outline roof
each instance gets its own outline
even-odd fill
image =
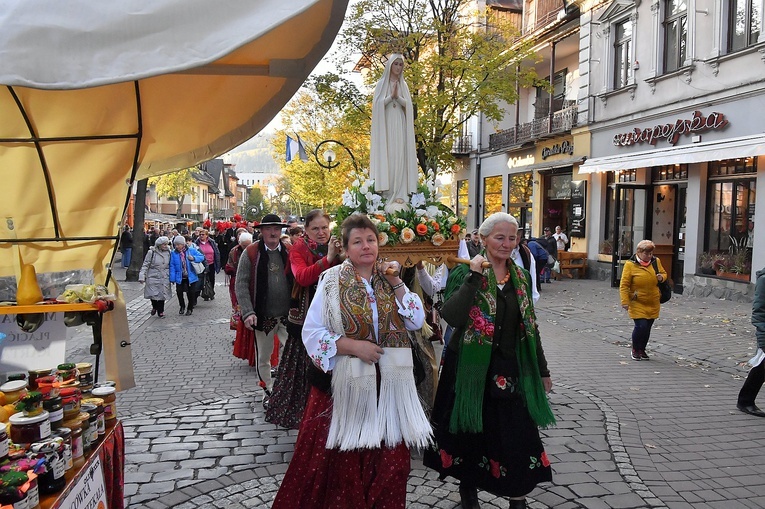
[[[487,7],[502,11],[523,12],[523,4],[522,0],[487,0],[486,3]]]

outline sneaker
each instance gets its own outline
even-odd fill
[[[650,358],[647,354],[645,350],[641,350],[639,353],[642,360],[649,360]]]
[[[637,349],[632,349],[632,351],[631,358],[636,361],[640,361],[641,360],[641,356],[640,351],[636,350]]]

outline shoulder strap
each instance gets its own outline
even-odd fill
[[[653,267],[655,272],[658,276],[659,273],[656,258],[654,257],[652,257],[652,259],[651,263]]]
[[[526,270],[530,270],[530,258],[532,255],[530,250],[528,246],[522,243],[519,253],[523,263],[523,265]]]

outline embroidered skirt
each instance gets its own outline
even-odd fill
[[[404,509],[406,502],[406,485],[411,466],[409,450],[403,443],[391,449],[386,447],[346,452],[325,448],[332,411],[332,399],[328,393],[312,387],[295,447],[295,452],[271,509],[361,509],[365,508],[384,509]]]
[[[552,482],[552,472],[536,426],[528,412],[521,397],[496,397],[497,391],[492,394],[491,388],[495,381],[487,379],[483,403],[483,433],[450,433],[448,428],[454,402],[457,356],[451,353],[446,358],[439,383],[431,422],[434,428],[435,446],[425,451],[424,464],[440,473],[442,479],[449,476],[499,496],[518,497],[528,494],[541,482]]]
[[[233,355],[238,358],[247,360],[250,366],[254,366],[257,362],[257,358],[255,346],[255,338],[254,331],[245,327],[244,322],[240,320],[238,321],[236,335],[233,350]]]
[[[308,380],[308,372],[310,360],[302,341],[302,326],[288,322],[287,328],[288,334],[283,351],[272,393],[265,416],[267,422],[289,429],[299,429],[311,387]]]

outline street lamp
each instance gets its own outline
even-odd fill
[[[332,169],[336,167],[340,164],[337,160],[336,152],[333,150],[332,145],[327,146],[322,153],[322,157],[320,159],[319,154],[320,148],[326,144],[333,144],[342,147],[347,152],[351,159],[355,169],[358,173],[359,168],[356,160],[352,152],[346,145],[339,141],[332,139],[321,141],[316,147],[314,153],[315,159],[320,166],[327,169]]]
[[[301,204],[290,195],[284,192],[280,197],[282,203],[286,205],[290,202],[292,202],[292,205],[297,207],[298,211],[299,217],[303,217]],[[292,207],[290,210],[293,211]]]

